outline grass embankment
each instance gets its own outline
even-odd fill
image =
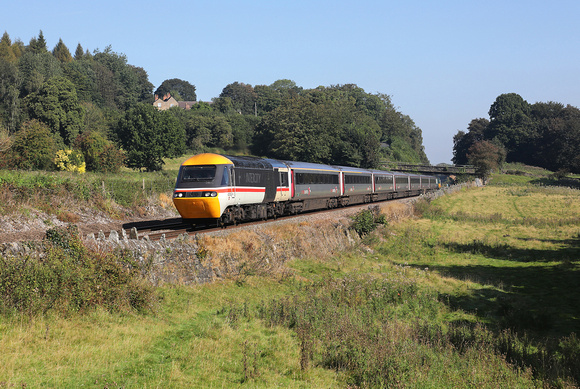
[[[81,175],[65,172],[44,172],[8,171],[2,170],[0,174],[0,215],[13,215],[32,218],[38,212],[56,216],[62,222],[79,222],[79,214],[91,210],[113,218],[123,218],[131,216],[147,216],[147,206],[153,201],[158,205],[172,206],[170,196],[175,184],[177,171],[168,170],[154,173],[124,172],[108,175],[89,173]]]
[[[48,311],[45,315],[7,314],[0,319],[0,367],[0,384],[57,387],[356,387],[571,387],[580,383],[580,340],[580,300],[579,295],[580,193],[576,190],[531,185],[527,176],[497,176],[490,187],[468,190],[416,206],[423,217],[383,226],[364,237],[361,249],[322,259],[313,251],[310,258],[288,262],[294,274],[240,278],[210,285],[161,287],[156,291],[159,299],[155,312],[119,311],[103,305],[81,315],[63,311]]]

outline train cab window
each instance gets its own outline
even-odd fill
[[[287,187],[288,185],[288,173],[284,172],[280,172],[279,175],[279,186],[283,187]]]
[[[212,182],[216,175],[216,165],[199,165],[197,166],[183,166],[181,173],[181,182]]]
[[[224,167],[221,185],[224,186],[232,186],[232,178],[230,172],[231,167],[225,166]]]

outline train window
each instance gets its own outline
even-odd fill
[[[224,174],[222,177],[222,185],[225,186],[232,186],[233,184],[232,176],[233,170],[231,167],[225,166],[224,167]]]
[[[399,185],[404,184],[408,184],[408,180],[406,176],[402,176],[400,177],[396,177],[395,180],[396,184]]]
[[[279,175],[280,177],[279,182],[279,186],[286,187],[288,186],[288,174],[285,172],[280,172]]]
[[[334,174],[312,173],[296,173],[295,178],[297,185],[303,185],[326,184],[333,184],[338,185],[338,175]]]
[[[198,165],[196,166],[183,166],[181,169],[181,182],[208,182],[213,181],[216,175],[216,165]]]
[[[393,182],[392,176],[376,176],[375,178],[375,182],[378,184],[392,184]]]
[[[370,176],[362,175],[345,175],[345,184],[370,184],[371,182],[371,178]]]

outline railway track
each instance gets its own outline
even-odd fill
[[[229,230],[247,226],[262,224],[282,219],[270,219],[247,222],[234,225],[228,225],[223,227],[204,225],[197,225],[195,226],[190,223],[185,223],[179,218],[176,219],[154,220],[144,222],[130,223],[123,224],[123,228],[127,235],[134,239],[143,239],[146,237],[150,240],[155,241],[163,238],[168,239],[174,239],[184,234],[191,235],[198,233],[205,233],[221,231],[225,229]],[[295,217],[302,216],[302,215],[293,215],[282,218],[285,220]]]
[[[223,227],[204,225],[197,225],[195,226],[190,223],[186,223],[180,218],[176,218],[161,220],[155,220],[122,224],[123,228],[128,236],[133,239],[148,239],[152,241],[156,241],[163,238],[168,239],[173,239],[185,234],[190,235],[194,235],[198,233],[205,233],[236,229],[249,226],[275,222],[282,220],[290,220],[294,218],[344,211],[355,211],[384,203],[387,201],[400,200],[402,199],[393,199],[378,202],[359,204],[345,207],[306,212],[294,215],[290,215],[278,218],[245,222],[233,225],[227,225]]]

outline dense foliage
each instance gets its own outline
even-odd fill
[[[210,150],[316,162],[366,167],[374,167],[383,159],[411,162],[428,162],[422,144],[422,134],[409,117],[396,110],[386,94],[370,94],[353,84],[304,89],[291,80],[281,78],[270,85],[251,85],[240,82],[229,83],[211,103],[197,102],[196,87],[187,81],[176,78],[166,79],[154,92],[145,69],[128,64],[126,55],[114,52],[110,46],[91,53],[78,44],[73,54],[61,39],[50,52],[44,36],[41,32],[26,45],[18,39],[13,41],[6,31],[0,41],[0,167],[32,169],[55,169],[55,155],[61,150],[75,150],[82,153],[88,171],[118,171],[123,164],[134,169],[158,170],[163,167],[163,157],[186,151],[196,153]],[[169,114],[147,110],[138,104],[152,105],[154,98],[166,99],[169,95],[180,101],[188,102],[188,109],[174,107],[168,110]],[[32,149],[23,140],[30,136],[31,129],[42,136],[44,145],[39,149]]]
[[[460,131],[454,136],[454,153],[453,162],[457,164],[473,163],[472,152],[473,148],[479,148],[477,144],[484,141],[493,143],[498,149],[493,158],[500,158],[504,152],[508,162],[519,162],[548,169],[554,171],[567,171],[580,174],[580,109],[569,105],[565,106],[556,102],[538,102],[531,105],[515,92],[499,95],[489,109],[489,120],[482,118],[472,120],[468,127],[468,132]]]
[[[54,228],[47,231],[45,239],[42,244],[43,255],[35,258],[31,255],[23,257],[0,256],[0,314],[24,313],[31,316],[45,314],[52,311],[64,314],[71,314],[75,312],[86,312],[100,306],[110,311],[140,311],[152,308],[155,298],[153,287],[142,280],[139,264],[126,253],[105,253],[92,250],[83,245],[77,229],[73,224],[66,228]]]

